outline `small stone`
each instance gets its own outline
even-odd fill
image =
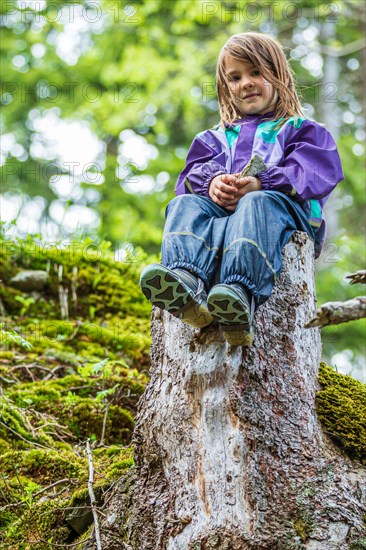
[[[44,289],[49,280],[49,276],[47,272],[42,270],[24,270],[19,272],[10,280],[9,284],[14,287],[20,290],[25,291],[35,291]]]
[[[93,522],[93,515],[89,505],[87,507],[83,504],[74,508],[70,514],[66,516],[66,522],[71,526],[74,531],[80,535],[84,533],[89,527]],[[86,500],[84,504],[89,504]]]

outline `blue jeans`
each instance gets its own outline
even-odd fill
[[[262,190],[248,193],[240,199],[235,211],[231,212],[215,204],[211,199],[198,195],[190,194],[180,195],[171,200],[167,206],[162,246],[162,264],[172,269],[177,267],[189,269],[203,280],[207,291],[215,284],[240,282],[254,295],[256,308],[269,298],[276,280],[282,269],[282,249],[296,230],[305,231],[313,240],[313,231],[306,214],[302,207],[287,195],[276,191]]]

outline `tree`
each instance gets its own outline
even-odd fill
[[[321,427],[315,411],[316,378],[321,350],[319,329],[305,329],[304,325],[315,305],[312,244],[306,236],[298,232],[284,250],[284,269],[271,297],[257,312],[255,318],[256,337],[253,348],[230,348],[221,340],[215,327],[208,327],[201,332],[186,326],[165,312],[155,309],[152,321],[152,357],[151,378],[139,404],[134,435],[136,469],[132,476],[127,476],[117,488],[109,504],[102,530],[103,548],[114,548],[117,540],[127,549],[247,549],[313,548],[336,549],[361,548],[365,541],[364,502],[361,489],[366,480],[366,468],[337,448]]]

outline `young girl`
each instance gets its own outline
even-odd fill
[[[254,311],[268,299],[282,266],[282,249],[296,230],[305,231],[314,241],[316,258],[320,254],[325,238],[325,223],[322,210],[332,190],[343,177],[342,167],[334,140],[324,126],[304,116],[295,87],[292,73],[281,46],[271,37],[259,33],[249,32],[232,36],[223,47],[219,55],[216,74],[218,98],[221,118],[220,124],[196,135],[189,150],[185,167],[178,179],[175,191],[177,196],[167,206],[162,248],[162,264],[151,264],[142,271],[140,282],[143,293],[155,305],[195,327],[205,327],[214,320],[218,322],[227,341],[233,345],[250,345],[253,339],[252,324]],[[265,162],[259,172],[249,176],[240,177],[241,170],[256,153]]]

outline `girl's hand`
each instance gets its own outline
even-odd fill
[[[239,197],[239,199],[245,195],[250,192],[257,191],[261,189],[261,182],[259,178],[251,176],[246,176],[239,178],[240,173],[234,175],[237,180],[236,186]]]
[[[228,210],[235,210],[238,201],[240,197],[238,188],[236,184],[238,183],[238,179],[236,175],[228,174],[222,174],[215,177],[211,182],[209,188],[209,195],[212,200],[217,204],[222,207]]]

